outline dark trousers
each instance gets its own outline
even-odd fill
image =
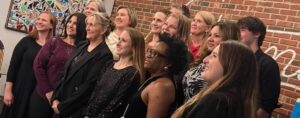
[[[30,101],[29,110],[29,114],[30,118],[52,118],[53,116],[53,111],[48,101],[44,99],[39,95],[38,95],[36,91],[35,90],[32,94]]]

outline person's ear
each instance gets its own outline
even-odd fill
[[[164,70],[166,71],[167,70],[171,67],[171,64],[167,64],[169,65],[164,66]]]
[[[101,35],[104,35],[107,30],[108,30],[107,27],[103,27],[101,30]]]

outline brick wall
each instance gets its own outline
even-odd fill
[[[195,0],[189,7],[191,10],[193,16],[197,11],[202,10],[213,12],[218,17],[223,14],[223,19],[230,20],[236,20],[242,17],[250,15],[261,18],[267,26],[268,32],[264,43],[263,44],[262,49],[275,58],[280,67],[282,84],[281,89],[280,102],[283,106],[275,111],[273,114],[274,117],[289,117],[294,104],[297,98],[300,98],[300,0]],[[172,3],[182,3],[184,4],[190,2],[187,0],[116,0],[114,7],[114,9],[120,5],[126,5],[136,10],[138,17],[138,25],[137,29],[144,33],[145,35],[149,32],[151,19],[156,10],[169,6]]]

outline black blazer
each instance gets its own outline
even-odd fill
[[[82,117],[82,110],[88,101],[93,90],[96,82],[96,80],[104,66],[107,62],[111,62],[113,60],[113,56],[105,42],[104,41],[96,47],[91,53],[75,64],[77,65],[72,66],[73,61],[82,51],[86,50],[89,43],[87,42],[84,43],[77,49],[66,63],[64,72],[61,80],[55,90],[53,94],[52,100],[59,100],[60,104],[58,105],[59,115],[61,117],[69,117],[71,116],[76,118],[78,117]]]
[[[243,118],[243,112],[244,110],[243,101],[239,92],[235,92],[231,90],[226,90],[228,91],[218,91],[210,93],[205,96],[199,101],[194,105],[186,111],[183,118]]]

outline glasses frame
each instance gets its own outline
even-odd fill
[[[147,48],[146,51],[146,56],[150,57],[151,58],[160,57],[164,58],[167,56],[163,54],[162,54],[159,52],[153,49]]]

